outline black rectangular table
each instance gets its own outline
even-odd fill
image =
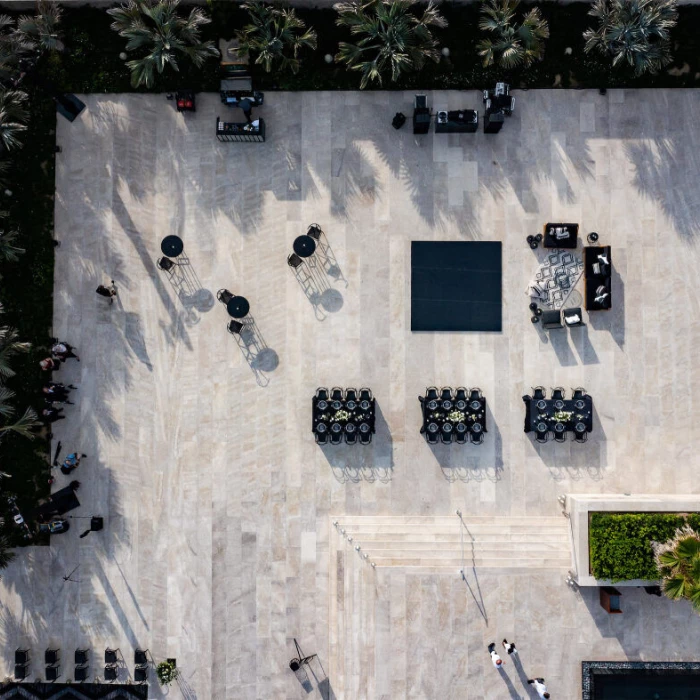
[[[411,251],[411,331],[502,331],[502,244],[498,242],[449,242],[413,241]]]
[[[583,423],[588,433],[593,432],[593,402],[591,397],[587,395],[580,399],[562,399],[562,407],[555,407],[555,400],[548,398],[536,400],[531,397],[526,403],[525,432],[537,432],[538,425],[543,424],[547,425],[547,431],[558,432],[575,432],[576,423]],[[557,411],[569,412],[573,414],[570,420],[558,421],[553,418]],[[560,423],[564,426],[564,430],[556,431],[555,426]],[[582,406],[577,405],[578,401],[582,401]]]
[[[345,399],[334,401],[330,399],[324,401],[313,396],[312,401],[312,433],[321,432],[330,433],[336,423],[341,426],[341,431],[345,433],[347,424],[352,423],[359,430],[361,425],[365,423],[369,425],[371,433],[375,433],[375,398],[369,399],[367,408],[363,408],[361,400],[357,400],[352,408],[348,407]],[[326,428],[319,431],[319,425],[323,425]],[[342,412],[341,416],[337,416],[338,412]]]
[[[546,223],[544,227],[544,233],[543,248],[566,248],[575,249],[577,246],[579,225],[575,223]],[[569,233],[568,238],[557,239],[554,231],[558,228],[566,229]]]
[[[436,399],[429,401],[421,396],[423,423],[421,433],[429,432],[438,435],[442,432],[456,434],[457,432],[479,434],[488,432],[486,420],[486,401],[485,397],[472,401],[466,399],[464,408],[458,407],[455,401],[450,401],[450,406],[446,408],[442,399]],[[460,413],[464,415],[463,420],[456,417],[452,418],[455,413]],[[460,424],[464,425],[467,430],[457,430]],[[446,431],[444,425],[450,425]],[[438,429],[430,428],[434,426]]]

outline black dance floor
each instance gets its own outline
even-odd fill
[[[411,331],[502,331],[502,242],[443,242],[413,241],[411,255]]]

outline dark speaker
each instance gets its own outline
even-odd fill
[[[91,517],[90,531],[101,531],[104,526],[103,521],[103,517],[95,516]]]

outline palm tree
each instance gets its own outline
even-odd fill
[[[28,119],[28,112],[26,106],[27,97],[26,93],[16,90],[8,90],[4,91],[0,91],[0,143],[7,151],[21,146],[19,138],[19,133],[27,129],[26,122]]]
[[[31,45],[26,42],[21,36],[17,34],[14,20],[10,17],[6,15],[0,15],[0,81],[4,82],[17,76],[19,59],[28,55],[31,51]]]
[[[700,613],[700,536],[688,526],[677,530],[672,540],[665,543],[653,543],[655,560],[662,577],[662,588],[667,597],[673,600],[688,599],[696,611]]]
[[[598,19],[598,26],[594,29],[590,28],[584,32],[585,52],[597,51],[604,55],[612,57],[612,66],[626,64],[634,69],[635,74],[654,73],[671,62],[671,50],[670,31],[676,25],[678,14],[675,0],[597,0],[588,14]]]
[[[127,40],[126,51],[136,51],[145,55],[126,63],[132,72],[131,81],[134,88],[143,85],[150,87],[154,84],[155,72],[162,73],[167,64],[178,72],[178,54],[182,54],[192,60],[197,67],[201,67],[208,57],[220,55],[211,41],[200,41],[200,27],[211,21],[200,7],[191,8],[188,17],[182,17],[178,15],[179,0],[128,0],[127,4],[107,11],[114,19],[111,27]]]
[[[10,540],[7,536],[2,535],[0,538],[0,569],[4,569],[15,559],[16,555],[10,548],[12,547]],[[0,527],[3,523],[0,519]]]
[[[496,64],[505,69],[512,69],[519,66],[527,67],[537,59],[541,59],[544,54],[544,40],[550,36],[547,22],[541,15],[539,9],[535,8],[527,12],[519,24],[515,18],[519,0],[486,0],[482,6],[479,28],[488,33],[477,45],[478,54],[483,57],[484,66]]]
[[[64,49],[57,29],[61,19],[62,11],[60,5],[52,0],[39,0],[37,4],[37,14],[33,16],[27,15],[20,16],[17,21],[16,36],[23,44],[39,52],[49,52]]]
[[[339,14],[336,24],[350,28],[351,35],[363,37],[355,43],[340,42],[336,61],[346,63],[350,68],[362,74],[360,88],[365,88],[371,81],[381,85],[384,74],[389,73],[392,81],[396,81],[403,72],[422,69],[428,59],[438,62],[440,57],[437,47],[438,43],[431,31],[431,27],[445,28],[447,23],[431,0],[421,15],[417,17],[412,9],[418,0],[370,0],[364,3],[359,0],[334,4],[334,8]]]
[[[31,347],[29,343],[18,341],[19,334],[16,329],[8,326],[0,326],[0,377],[4,379],[14,376],[15,372],[12,369],[9,363],[12,358],[19,353],[28,352]],[[0,305],[0,314],[3,308]]]
[[[25,250],[15,245],[15,241],[19,238],[19,232],[15,231],[8,231],[0,230],[0,260],[5,260],[13,263],[19,259],[19,255],[25,252]],[[4,211],[0,211],[0,219],[6,218],[9,214]],[[0,161],[0,180],[3,172],[4,161]]]
[[[240,53],[250,52],[256,55],[255,63],[263,65],[266,72],[270,72],[274,68],[282,70],[290,69],[294,74],[298,72],[300,65],[298,54],[302,48],[309,48],[315,51],[317,35],[313,28],[306,29],[306,23],[297,17],[294,9],[276,5],[268,5],[256,0],[241,6],[249,12],[251,23],[236,33]]]

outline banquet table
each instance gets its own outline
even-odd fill
[[[364,433],[368,432],[375,433],[375,398],[368,401],[324,400],[313,396],[312,401],[312,432],[325,432],[332,431],[335,426],[340,426],[341,431],[351,433],[358,431]],[[336,419],[337,411],[344,411],[349,414],[349,418]],[[339,429],[335,427],[335,433]]]
[[[556,400],[549,398],[535,400],[531,396],[526,402],[526,409],[525,432],[538,432],[538,426],[547,425],[547,431],[560,432],[576,432],[576,425],[580,423],[585,427],[585,432],[593,432],[593,400],[588,394],[582,398],[577,400],[569,399]],[[554,414],[560,411],[573,413],[571,420],[559,421],[554,419]]]
[[[462,401],[435,399],[431,400],[421,397],[423,420],[422,433],[427,431],[433,433],[441,430],[446,433],[459,432],[459,433],[468,432],[475,434],[487,433],[486,412],[486,399],[482,397],[473,401],[469,400]],[[448,415],[455,410],[465,414],[464,420],[451,420]]]

